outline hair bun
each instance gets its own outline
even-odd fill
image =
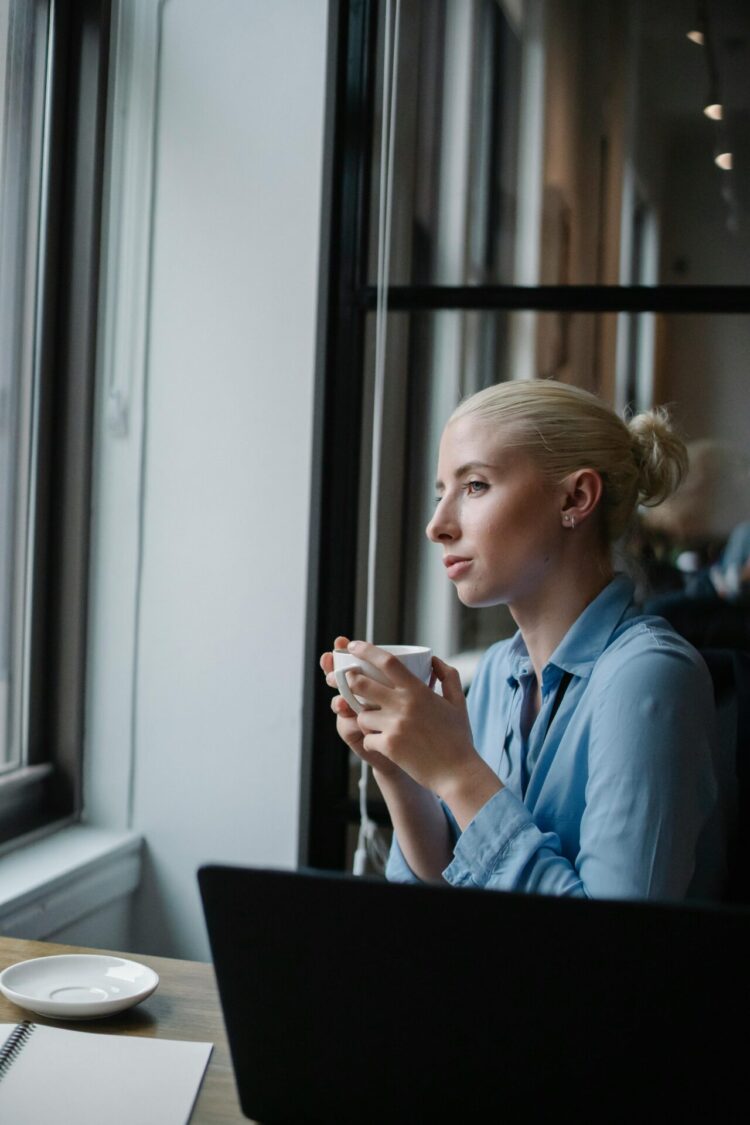
[[[634,457],[638,470],[639,503],[649,507],[658,505],[675,492],[687,473],[688,463],[687,449],[673,429],[668,413],[664,408],[657,408],[634,415],[628,422]]]

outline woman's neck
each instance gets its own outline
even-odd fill
[[[593,558],[574,572],[567,568],[545,584],[544,589],[534,598],[508,607],[522,635],[537,677],[537,682],[541,685],[541,673],[552,654],[575,621],[613,578],[611,563],[603,564],[601,558]]]

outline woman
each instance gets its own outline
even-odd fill
[[[710,679],[700,656],[661,619],[639,616],[633,606],[631,582],[613,570],[612,545],[624,531],[638,504],[657,504],[676,488],[685,469],[685,448],[658,411],[638,415],[627,424],[593,395],[553,381],[517,381],[493,386],[463,402],[448,421],[440,444],[436,510],[426,534],[442,551],[448,578],[467,607],[506,603],[520,631],[485,653],[466,704],[457,672],[437,658],[433,662],[442,695],[417,681],[395,658],[362,641],[348,647],[383,670],[388,686],[350,672],[350,687],[371,706],[356,717],[339,695],[332,702],[341,738],[371,765],[396,830],[386,875],[396,881],[444,879],[453,884],[586,897],[684,898],[719,894],[723,867],[714,764],[714,708]],[[320,659],[332,687],[331,654]]]

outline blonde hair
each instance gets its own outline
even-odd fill
[[[502,427],[504,444],[522,448],[534,458],[549,481],[557,483],[579,468],[592,468],[600,474],[604,487],[602,502],[603,529],[608,543],[623,535],[638,505],[656,506],[675,491],[687,471],[687,449],[672,428],[666,410],[658,408],[638,414],[625,421],[595,395],[576,387],[551,380],[520,380],[494,385],[463,400],[448,421],[474,415],[492,426]]]

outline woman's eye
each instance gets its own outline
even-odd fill
[[[489,485],[485,482],[479,481],[470,481],[464,486],[468,494],[473,495],[479,494],[487,489]]]

